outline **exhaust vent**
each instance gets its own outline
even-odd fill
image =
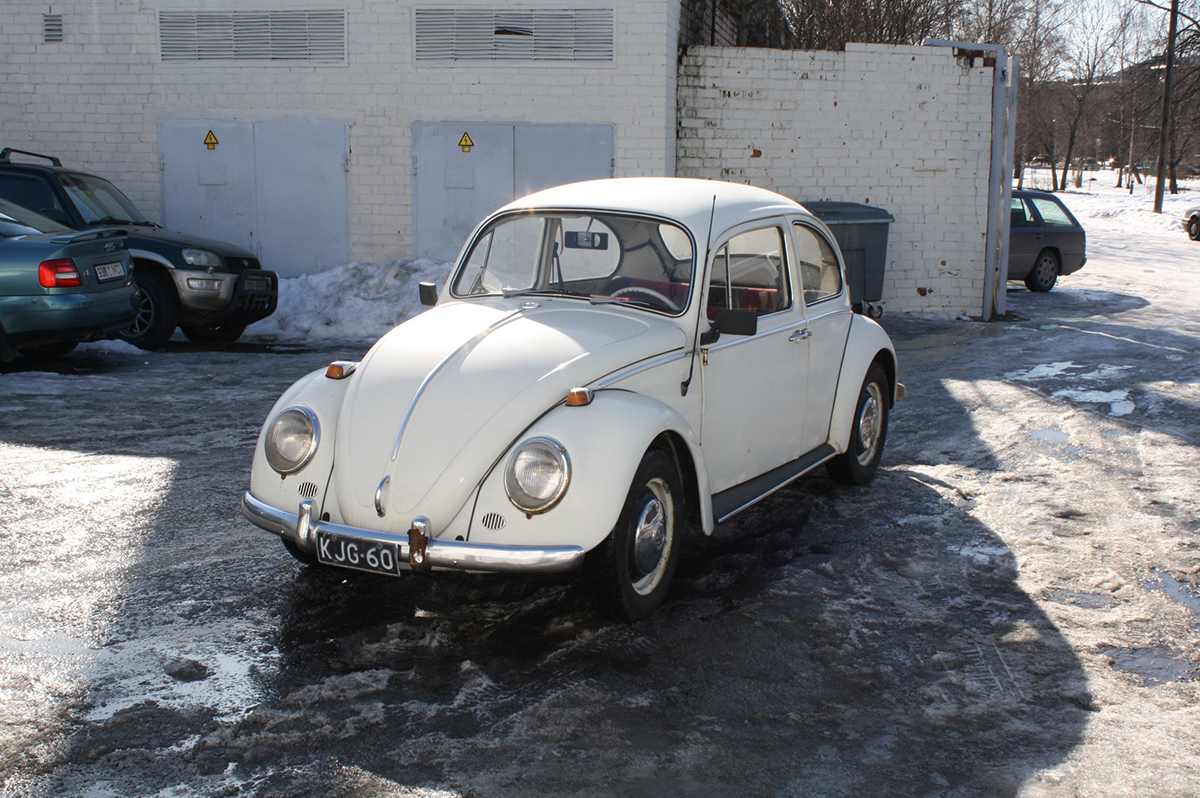
[[[61,14],[43,14],[43,31],[44,43],[60,43],[64,41],[63,18]]]

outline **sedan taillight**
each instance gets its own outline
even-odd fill
[[[39,281],[42,286],[49,288],[82,286],[82,281],[78,270],[71,259],[44,260],[39,266]]]

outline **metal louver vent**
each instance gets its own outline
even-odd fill
[[[299,495],[304,498],[312,498],[316,496],[319,490],[318,486],[311,482],[304,482],[299,485],[298,490]]]
[[[614,11],[610,8],[580,9],[545,9],[509,10],[470,8],[415,9],[415,56],[417,61],[507,60],[575,62],[611,62],[614,58]]]
[[[502,529],[507,524],[504,516],[498,513],[486,513],[481,519],[480,524],[488,529],[493,531]]]
[[[59,43],[64,41],[63,24],[63,19],[61,14],[43,14],[43,31],[44,43]]]
[[[160,54],[164,62],[223,60],[228,61],[297,61],[337,63],[346,61],[346,10],[287,10],[277,11],[179,12],[163,11],[159,13]]]

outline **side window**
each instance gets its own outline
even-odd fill
[[[751,311],[761,316],[783,310],[791,306],[782,229],[774,226],[737,234],[716,253],[711,271],[708,314],[714,318],[718,310],[725,309]]]
[[[0,198],[37,212],[50,209],[62,210],[53,193],[43,180],[23,175],[0,175]]]
[[[805,304],[810,305],[838,295],[842,290],[842,278],[836,253],[824,237],[811,228],[797,224],[793,228]]]
[[[1032,198],[1032,202],[1040,215],[1045,226],[1058,227],[1073,227],[1074,223],[1064,210],[1055,201],[1042,198]]]
[[[1028,226],[1032,223],[1032,219],[1023,199],[1013,197],[1010,202],[1011,214],[1011,220],[1010,227],[1015,228]]]

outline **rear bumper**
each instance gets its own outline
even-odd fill
[[[536,547],[483,544],[433,538],[429,540],[425,551],[428,564],[432,568],[481,572],[522,573],[556,573],[574,570],[581,565],[585,552],[581,547],[573,546]],[[407,563],[410,553],[409,536],[333,523],[310,518],[302,519],[301,512],[291,513],[267,505],[246,492],[242,498],[241,506],[244,516],[257,526],[293,542],[303,550],[311,552],[316,550],[317,531],[321,531],[365,543],[391,543],[396,545],[400,562]]]
[[[0,325],[12,346],[32,346],[71,340],[80,341],[94,340],[112,335],[131,324],[136,316],[139,294],[136,286],[130,285],[104,292],[0,297]]]

